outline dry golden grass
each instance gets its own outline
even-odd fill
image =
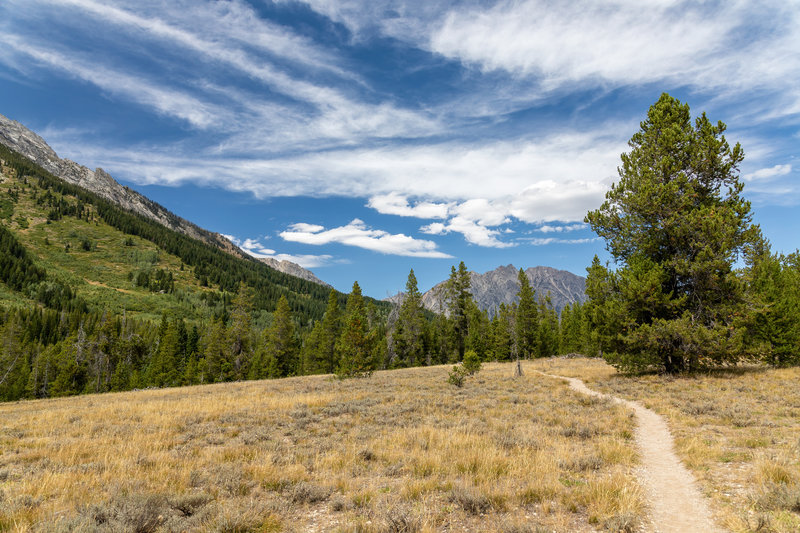
[[[609,402],[587,398],[569,390],[563,382],[536,375],[528,364],[523,378],[513,378],[511,364],[488,364],[459,390],[446,383],[449,366],[380,372],[367,379],[340,381],[322,376],[100,395],[0,405],[0,530],[19,531],[441,531],[559,531],[634,530],[643,512],[643,502],[633,472],[637,459],[631,438],[633,421],[627,411]]]
[[[677,453],[698,479],[704,492],[712,499],[719,522],[732,531],[759,531],[800,532],[800,368],[784,369],[740,368],[688,377],[676,377],[653,375],[629,377],[617,374],[613,368],[596,359],[548,359],[535,362],[535,368],[550,373],[582,378],[591,388],[639,402],[666,417],[676,442]]]

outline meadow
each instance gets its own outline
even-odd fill
[[[523,377],[514,378],[512,364],[487,364],[460,389],[447,384],[448,366],[377,372],[368,378],[339,381],[328,375],[28,401],[0,405],[0,531],[398,531],[488,531],[507,532],[637,530],[646,510],[635,475],[637,456],[632,439],[633,418],[613,402],[584,397],[568,389],[565,383],[536,374],[528,362]]]

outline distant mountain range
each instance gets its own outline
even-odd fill
[[[586,301],[585,288],[585,278],[566,271],[544,266],[530,267],[525,271],[537,298],[549,295],[555,309],[559,312],[568,304]],[[517,301],[517,294],[519,290],[518,269],[512,265],[506,265],[482,274],[470,271],[471,286],[470,290],[479,308],[488,311],[492,316],[501,303],[509,305]],[[428,309],[435,312],[439,311],[446,281],[442,281],[423,294],[423,305]],[[395,303],[402,302],[403,294],[387,299]]]
[[[54,175],[70,183],[77,185],[113,202],[123,208],[150,219],[168,228],[221,249],[237,257],[246,258],[251,257],[220,234],[206,230],[174,214],[162,206],[131,189],[120,184],[101,168],[93,170],[68,159],[62,159],[56,153],[41,137],[21,124],[0,114],[0,143],[25,156]],[[325,286],[329,286],[318,278],[311,272],[294,263],[268,258],[258,259],[277,271]]]

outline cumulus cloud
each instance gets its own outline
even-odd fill
[[[313,245],[323,245],[335,243],[358,247],[385,254],[426,258],[449,258],[453,257],[437,249],[437,244],[432,241],[416,239],[404,234],[391,234],[386,231],[370,228],[360,219],[354,219],[348,225],[327,229],[317,225],[302,223],[293,224],[286,230],[279,234],[284,240]]]
[[[454,232],[462,234],[469,243],[485,247],[500,248],[514,247],[514,243],[500,241],[497,237],[501,234],[501,231],[490,228],[466,217],[460,216],[452,217],[447,223],[433,223],[420,228],[421,232],[434,235],[439,235]]]
[[[332,255],[323,254],[319,255],[303,254],[294,254],[278,253],[274,250],[267,247],[261,243],[260,239],[246,238],[244,240],[232,235],[223,234],[223,236],[249,255],[256,258],[269,258],[281,261],[288,261],[299,265],[304,268],[314,268],[326,266],[336,262]]]
[[[418,202],[412,206],[406,197],[395,192],[384,195],[372,196],[366,205],[382,214],[386,214],[427,219],[437,219],[446,218],[453,203]]]
[[[777,177],[787,175],[792,171],[792,164],[779,164],[772,167],[760,169],[748,174],[744,175],[743,178],[746,181],[768,180]]]

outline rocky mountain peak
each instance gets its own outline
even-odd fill
[[[488,311],[491,316],[501,304],[511,305],[516,302],[519,289],[518,276],[519,269],[510,264],[482,274],[470,272],[471,286],[470,290],[479,308]],[[585,301],[585,279],[570,272],[549,267],[538,266],[529,268],[525,271],[537,298],[549,294],[554,308],[559,312],[568,304]],[[445,280],[423,294],[423,305],[428,309],[438,313],[442,305],[446,282]]]

